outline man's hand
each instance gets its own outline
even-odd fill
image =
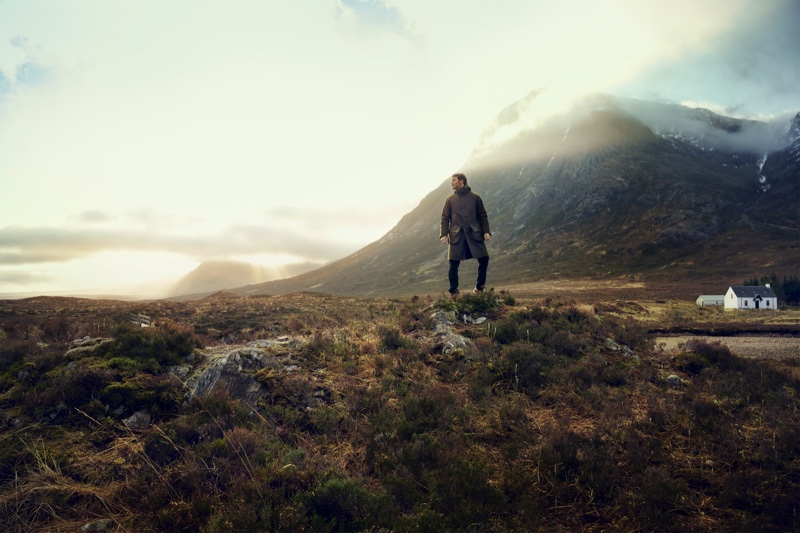
[[[447,236],[444,236],[440,237],[440,242],[443,244],[447,244],[448,242],[448,238]]]
[[[491,237],[491,234],[487,233],[484,234],[484,239],[485,241],[489,241]]]

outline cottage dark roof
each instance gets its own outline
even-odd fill
[[[737,297],[752,298],[759,296],[762,298],[777,298],[771,288],[762,286],[731,286],[731,288]]]

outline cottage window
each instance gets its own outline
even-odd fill
[[[748,302],[746,299],[744,302],[744,306],[746,307],[748,306]]]

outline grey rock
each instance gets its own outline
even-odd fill
[[[145,428],[150,425],[151,420],[150,415],[145,411],[138,411],[128,418],[123,420],[124,424],[131,429],[141,429]]]
[[[168,372],[173,374],[182,380],[188,376],[192,370],[192,366],[188,364],[173,366],[168,368]]]
[[[84,353],[92,352],[102,345],[113,341],[113,339],[100,337],[96,338],[91,338],[87,336],[82,339],[75,340],[71,344],[65,355],[72,357]]]
[[[246,401],[254,405],[260,397],[263,391],[262,385],[254,377],[255,372],[269,366],[277,371],[281,369],[276,361],[259,350],[251,347],[243,347],[213,358],[209,364],[187,378],[186,382],[188,399],[210,393],[218,385],[224,387],[232,397]]]
[[[455,333],[454,333],[451,326],[455,324],[456,320],[456,314],[452,311],[448,311],[438,310],[431,315],[434,325],[434,331],[437,339],[436,346],[440,347],[443,354],[448,355],[455,350],[466,350],[474,345],[471,340]]]
[[[683,386],[684,384],[683,380],[678,376],[674,374],[670,374],[666,379],[666,381],[670,384],[674,386]]]
[[[483,317],[473,318],[465,313],[462,317],[462,322],[466,324],[480,324],[486,321],[486,317]]]
[[[271,340],[260,339],[249,342],[247,345],[251,347],[264,348],[268,348],[274,346],[281,345],[281,342],[275,340]]]
[[[249,342],[247,345],[251,347],[262,348],[285,347],[294,349],[302,347],[303,343],[300,341],[295,339],[291,339],[287,336],[281,336],[274,340],[264,339],[259,339]]]
[[[94,522],[88,523],[81,528],[81,532],[92,533],[100,533],[110,531],[114,525],[114,521],[110,519],[102,519]]]
[[[628,356],[634,356],[635,352],[629,347],[625,345],[622,345],[614,341],[613,339],[608,338],[604,341],[607,348],[613,351],[621,351],[623,355]]]
[[[470,339],[454,333],[443,335],[442,342],[442,354],[448,355],[457,350],[461,350],[465,351],[474,345]]]
[[[456,320],[456,316],[454,311],[437,310],[430,317],[434,323],[434,331],[437,333],[447,333],[451,331],[451,326],[455,324]]]

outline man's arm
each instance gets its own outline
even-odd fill
[[[489,226],[488,215],[485,209],[482,199],[478,196],[476,207],[476,212],[481,228],[484,235],[484,240],[489,241],[491,237],[490,224]]]
[[[443,208],[440,226],[440,242],[446,245],[449,241],[449,236],[451,216],[451,209],[450,202],[446,199]]]

